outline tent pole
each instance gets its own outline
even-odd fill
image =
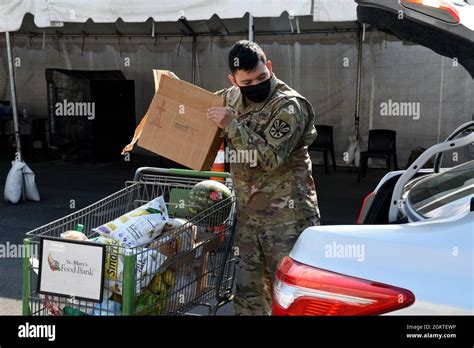
[[[196,63],[197,55],[196,57],[197,47],[197,35],[193,35],[192,40],[192,84],[196,84]]]
[[[358,140],[360,136],[359,129],[360,118],[361,98],[362,71],[362,47],[363,47],[362,43],[363,37],[360,28],[357,32],[357,46],[358,54],[357,71],[356,94],[356,104],[355,121],[355,125],[356,139]]]
[[[11,94],[11,104],[13,112],[13,119],[14,131],[16,147],[16,159],[22,161],[21,149],[21,145],[19,129],[18,113],[17,108],[16,87],[15,74],[13,62],[12,48],[10,38],[10,33],[6,31],[6,41],[8,61],[9,73],[10,86]]]
[[[253,41],[255,40],[254,35],[254,26],[253,17],[249,12],[249,17],[248,34],[248,39],[249,41]]]

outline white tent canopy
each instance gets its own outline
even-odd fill
[[[154,92],[151,70],[156,68],[172,70],[182,78],[209,90],[217,90],[227,86],[227,55],[229,47],[237,40],[248,37],[249,28],[255,30],[256,39],[273,62],[277,76],[305,95],[317,109],[317,123],[334,126],[335,152],[341,154],[347,150],[347,137],[353,134],[357,87],[361,85],[360,108],[360,122],[361,136],[366,138],[369,129],[388,128],[397,131],[397,144],[401,164],[407,160],[413,145],[426,147],[444,138],[458,125],[471,119],[474,108],[473,81],[462,67],[424,47],[402,42],[389,34],[367,28],[361,59],[357,45],[356,3],[352,0],[218,1],[182,0],[131,1],[77,0],[16,0],[0,1],[0,32],[11,29],[11,46],[1,34],[0,46],[12,47],[9,55],[0,55],[0,100],[15,100],[8,85],[8,74],[16,73],[19,109],[42,117],[47,114],[46,83],[43,72],[48,68],[87,70],[122,70],[127,79],[135,81],[135,91],[137,121],[145,113]],[[406,118],[382,116],[380,110],[381,104],[392,102],[418,102],[422,116],[407,127]],[[21,67],[14,67],[10,57],[21,59]],[[101,7],[103,11],[101,18],[95,15]],[[146,17],[137,13],[145,7]],[[132,63],[128,66],[123,65],[125,58]],[[132,23],[133,17],[143,22]],[[363,65],[359,75],[358,62]],[[336,160],[343,164],[341,155]],[[248,26],[253,18],[253,27]]]
[[[152,18],[152,35],[155,36],[155,22],[181,22],[185,29],[177,28],[176,32],[193,36],[193,51],[195,53],[197,32],[190,26],[188,21],[194,21],[211,20],[211,18],[224,19],[242,18],[248,13],[248,38],[253,40],[253,17],[264,17],[269,18],[281,16],[283,12],[287,12],[290,20],[291,31],[294,31],[291,20],[295,17],[312,15],[313,11],[313,5],[317,6],[318,13],[324,13],[324,2],[308,0],[267,0],[263,1],[245,0],[236,1],[232,0],[136,0],[132,2],[128,0],[93,0],[15,0],[0,2],[0,32],[6,32],[6,37],[14,126],[17,152],[21,155],[21,144],[19,134],[15,74],[13,67],[13,56],[9,32],[21,30],[25,15],[29,13],[33,15],[34,25],[38,28],[62,28],[67,23],[77,24],[89,22],[98,23],[111,23],[115,26],[118,21],[126,23],[143,23]],[[195,58],[192,59],[193,83],[195,78]],[[88,35],[81,29],[73,26],[71,31],[80,30],[83,35]],[[28,29],[22,31],[31,34],[35,32]],[[119,35],[123,34],[116,28],[112,28]],[[212,27],[208,24],[209,32],[213,33]],[[344,0],[339,3],[348,2],[354,2],[351,0]],[[225,33],[228,34],[228,29],[223,26]],[[297,32],[299,32],[299,22],[297,21]],[[93,33],[97,31],[95,27]]]
[[[315,0],[313,10],[313,20],[323,22],[336,22],[357,21],[357,12],[356,14],[357,3],[352,0]]]
[[[114,0],[14,0],[0,2],[0,32],[13,31],[19,31],[26,13],[31,13],[34,17],[34,23],[38,28],[55,27],[61,27],[66,23],[84,23],[90,19],[95,23],[114,23],[119,19],[127,23],[142,23],[151,18],[156,22],[173,22],[183,17],[189,21],[206,20],[215,15],[222,19],[241,18],[247,13],[255,17],[279,17],[283,12],[287,12],[290,16],[304,16],[313,15],[313,20],[319,22],[340,22],[356,20],[356,3],[352,0],[256,0],[161,0],[157,1],[147,0]]]

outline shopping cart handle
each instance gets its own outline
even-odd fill
[[[230,173],[226,172],[199,171],[188,169],[166,168],[148,167],[141,167],[136,170],[134,177],[134,181],[138,181],[142,172],[152,173],[159,174],[168,174],[181,176],[194,177],[210,178],[211,177],[228,178],[231,176]]]

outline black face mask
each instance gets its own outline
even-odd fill
[[[243,96],[253,102],[258,103],[259,103],[265,100],[268,96],[270,92],[271,84],[270,78],[268,79],[255,85],[245,86],[239,86],[241,92]]]

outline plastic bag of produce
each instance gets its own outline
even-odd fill
[[[138,315],[162,315],[166,307],[167,300],[175,285],[176,279],[173,272],[169,269],[160,273],[155,273],[152,280],[146,289],[137,297],[135,309]]]
[[[197,227],[190,223],[186,228],[173,235],[172,231],[177,229],[189,222],[188,221],[180,218],[170,218],[163,230],[162,236],[152,243],[149,247],[157,247],[160,252],[169,257],[185,251],[189,251],[193,249],[196,241],[197,233]]]
[[[93,229],[93,231],[105,237],[108,237],[118,241],[130,247],[138,246],[150,243],[155,238],[160,235],[166,223],[169,219],[166,205],[162,196],[156,198],[144,205],[112,221]]]
[[[142,247],[139,252],[133,249],[129,249],[126,245],[116,240],[100,236],[89,240],[91,242],[107,245],[105,267],[105,287],[118,294],[122,294],[123,282],[122,284],[123,277],[124,257],[133,253],[136,253],[136,265],[135,269],[137,282],[136,283],[136,293],[138,293],[149,284],[153,276],[162,264],[166,261],[167,257],[155,250],[150,250]]]
[[[60,234],[60,237],[64,239],[74,240],[81,241],[86,241],[88,240],[87,236],[83,233],[78,231],[73,230],[69,230]]]

